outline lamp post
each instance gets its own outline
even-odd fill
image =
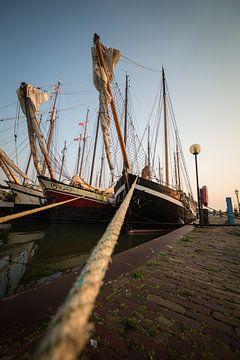
[[[197,156],[200,152],[201,150],[201,146],[198,144],[194,144],[190,147],[190,151],[195,157],[195,161],[196,173],[197,191],[198,208],[199,220],[200,225],[202,224],[201,213],[201,208],[200,191],[199,186],[198,173],[198,169]]]
[[[238,194],[239,196],[239,192],[236,188],[235,192],[237,199],[237,201],[238,211],[240,215],[240,206],[239,199]]]

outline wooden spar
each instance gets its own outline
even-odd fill
[[[169,187],[169,163],[168,144],[168,132],[167,115],[167,111],[166,96],[165,77],[165,75],[163,67],[162,68],[162,72],[163,90],[163,95],[164,113],[164,129],[165,147],[165,166],[166,178],[165,183],[166,181],[166,186]]]
[[[62,160],[60,172],[59,177],[59,181],[61,181],[62,172],[64,164],[65,158],[65,153],[67,149],[66,144],[66,140],[64,143],[64,147],[62,151]]]
[[[32,153],[30,153],[27,164],[25,172],[27,175],[29,168],[32,155]],[[23,185],[25,183],[25,179],[24,178]]]
[[[179,154],[179,150],[178,143],[176,145],[176,158],[177,166],[178,182],[178,190],[182,189],[181,188],[181,183],[180,168]]]
[[[98,114],[97,126],[96,130],[94,146],[93,156],[92,161],[90,177],[89,184],[92,185],[92,181],[94,168],[95,162],[96,150],[97,146],[98,136],[100,121],[100,114]]]
[[[37,155],[36,148],[33,140],[31,136],[32,130],[31,115],[30,117],[29,109],[28,105],[31,105],[30,101],[27,97],[27,84],[23,83],[25,102],[25,109],[28,122],[29,138],[31,151],[33,155],[33,159],[35,156],[34,163],[35,167],[37,171],[38,175],[41,175],[42,173],[40,169],[38,156]],[[44,147],[42,143],[43,139],[39,139],[39,145],[41,149],[45,159],[49,172],[51,179],[54,179],[54,175],[52,169],[50,160],[48,154],[46,154],[44,150],[43,152]],[[38,123],[38,127],[39,135],[43,137]]]
[[[32,155],[31,150],[30,153],[27,164],[25,172],[27,175],[29,168]],[[25,184],[25,180],[24,178],[23,185]],[[42,115],[41,117],[40,121],[41,123]]]
[[[2,168],[9,181],[13,181],[17,184],[20,184],[20,182],[18,178],[16,177],[12,170],[6,162],[4,162],[4,161],[1,157],[0,155],[0,165]]]
[[[60,202],[44,206],[43,206],[39,208],[23,211],[15,214],[9,215],[2,217],[0,217],[0,223],[4,223],[12,220],[30,215],[46,210],[59,206],[78,199],[83,198],[83,196],[81,197],[76,197],[72,199],[67,200]]]
[[[22,86],[24,93],[24,97],[25,109],[27,120],[28,131],[30,147],[30,150],[33,157],[33,162],[38,175],[41,175],[40,163],[36,148],[35,143],[33,136],[33,129],[32,125],[30,121],[30,117],[27,100],[27,84],[24,83],[20,86]]]
[[[128,122],[128,76],[126,73],[125,93],[125,105],[124,122],[124,141],[126,148],[127,146],[127,138]],[[123,169],[126,170],[125,167],[125,161],[123,164]]]
[[[160,156],[158,156],[158,160],[159,172],[159,182],[161,185],[162,181],[161,166],[160,160]]]
[[[0,148],[0,159],[2,159],[2,162],[5,167],[5,168],[12,178],[13,178],[14,182],[20,184],[20,180],[16,177],[13,171],[14,171],[22,177],[27,180],[30,180],[26,174],[11,160],[5,152],[5,151]],[[5,174],[7,175],[6,171]],[[11,179],[10,181],[12,181]]]
[[[50,124],[49,133],[47,143],[47,149],[48,153],[49,153],[52,141],[54,131],[56,116],[57,111],[56,106],[57,97],[59,93],[60,89],[60,86],[61,84],[59,80],[57,84],[55,87],[55,96],[52,111],[51,110]],[[44,177],[46,170],[46,160],[44,160],[43,168],[42,170],[42,174]]]
[[[76,174],[80,173],[79,172],[80,160],[81,150],[81,146],[82,134],[79,134],[78,147],[77,161],[77,165]]]
[[[174,165],[175,179],[175,184],[177,190],[178,188],[178,181],[177,166],[176,153],[174,150],[173,154],[174,158]]]
[[[82,170],[84,158],[85,150],[86,143],[87,137],[87,127],[88,119],[89,109],[87,109],[87,113],[86,118],[84,131],[83,142],[83,149],[82,153],[81,162],[79,173],[80,178],[81,176]]]
[[[102,150],[101,165],[99,177],[99,185],[98,183],[99,188],[101,187],[102,177],[103,169],[104,155],[104,144]]]
[[[116,128],[121,148],[122,154],[123,154],[124,164],[126,169],[130,169],[130,163],[127,152],[122,132],[120,125],[120,123],[117,112],[115,103],[113,97],[111,87],[109,81],[107,83],[107,89],[111,99],[110,103]],[[98,54],[98,58],[100,63],[100,65],[104,70],[107,76],[108,73],[104,59],[102,52],[100,38],[97,34],[94,34],[94,43],[95,43]]]

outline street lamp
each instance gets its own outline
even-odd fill
[[[200,225],[202,224],[201,215],[201,208],[200,193],[199,184],[198,175],[198,171],[197,156],[200,152],[201,150],[201,146],[198,144],[194,144],[190,147],[190,151],[195,157],[195,161],[196,173],[197,191],[198,207],[199,221]]]
[[[240,206],[239,199],[238,194],[239,196],[239,192],[236,188],[235,192],[237,199],[237,201],[238,211],[240,215]]]

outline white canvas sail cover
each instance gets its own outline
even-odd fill
[[[21,109],[26,116],[27,117],[28,125],[29,139],[31,151],[33,156],[34,164],[38,174],[41,175],[40,163],[36,148],[35,141],[35,135],[36,135],[40,147],[43,154],[48,158],[48,152],[45,140],[39,125],[39,120],[37,115],[40,110],[40,105],[49,100],[50,94],[32,86],[33,85],[22,83],[20,88],[17,91],[18,98],[20,102]],[[30,101],[26,101],[27,98]]]
[[[101,44],[102,52],[106,66],[106,72],[99,62],[97,51],[95,47],[92,48],[93,77],[94,84],[96,88],[99,92],[99,117],[102,129],[105,148],[106,153],[110,169],[113,170],[113,166],[112,161],[110,147],[110,118],[108,110],[108,106],[111,101],[111,97],[107,89],[107,84],[113,80],[114,76],[114,69],[116,65],[120,59],[120,52],[118,49],[108,48]]]
[[[26,97],[30,99],[31,101],[32,106],[32,110],[34,113],[38,113],[40,110],[40,105],[49,100],[50,96],[50,93],[46,92],[34,87],[30,84],[26,84],[27,86]],[[25,98],[25,94],[22,93],[21,88],[17,90],[17,93],[20,103],[23,112],[26,116]]]

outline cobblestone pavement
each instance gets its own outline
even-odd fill
[[[189,234],[166,246],[164,251],[159,251],[155,256],[133,271],[113,281],[108,281],[101,292],[92,319],[95,324],[95,331],[92,335],[91,345],[87,346],[84,355],[86,359],[222,359],[240,359],[240,249],[240,227],[210,227],[208,228],[196,228]]]

